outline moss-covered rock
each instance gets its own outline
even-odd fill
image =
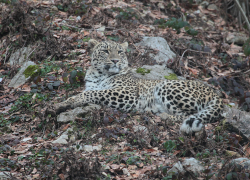
[[[165,79],[170,80],[178,80],[178,78],[176,74],[173,73],[168,76],[164,76]]]
[[[136,72],[141,74],[144,75],[147,73],[150,73],[150,70],[149,69],[139,68],[136,70]]]
[[[40,69],[38,65],[31,65],[27,67],[23,73],[25,76],[25,78],[32,77],[33,77],[38,74]]]

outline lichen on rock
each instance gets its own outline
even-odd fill
[[[164,76],[165,79],[170,80],[178,80],[178,78],[176,74],[172,73],[168,76]]]
[[[147,73],[150,73],[151,70],[142,68],[138,68],[136,71],[136,72],[141,74],[144,75]]]

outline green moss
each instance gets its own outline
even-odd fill
[[[138,68],[136,71],[136,72],[141,74],[144,75],[147,73],[150,73],[151,70],[142,68]]]
[[[35,77],[33,76],[36,75],[40,69],[39,69],[38,65],[31,65],[27,67],[23,73],[25,76],[25,78],[31,77]]]
[[[168,76],[164,76],[165,79],[170,80],[178,80],[177,75],[173,73],[172,73]]]
[[[85,37],[87,38],[83,38],[83,42],[87,42],[92,38],[89,37]]]

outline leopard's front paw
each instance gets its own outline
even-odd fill
[[[184,120],[184,121],[180,128],[180,131],[185,134],[190,134],[198,132],[202,130],[203,126],[202,122],[194,117],[190,116],[188,119]]]

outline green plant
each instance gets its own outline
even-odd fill
[[[90,6],[86,4],[85,1],[78,1],[78,0],[73,2],[69,1],[65,2],[62,6],[62,4],[57,5],[57,8],[62,11],[72,13],[75,15],[82,15],[86,13],[89,7]]]
[[[31,108],[33,104],[34,104],[36,100],[39,101],[46,101],[50,99],[48,96],[49,95],[46,95],[38,93],[37,92],[36,96],[33,97],[33,93],[29,93],[25,94],[21,96],[16,100],[14,104],[11,108],[10,112],[15,112],[23,108],[30,111],[32,110]]]
[[[87,42],[92,38],[88,37],[86,37],[82,39],[83,42]]]
[[[121,159],[122,159],[120,155],[119,154],[115,154],[110,156],[106,159],[106,163],[112,162],[112,163],[116,164],[120,164]]]
[[[158,24],[160,28],[163,28],[170,27],[176,30],[178,35],[181,31],[179,30],[182,28],[184,28],[186,32],[187,33],[190,35],[195,36],[199,33],[197,31],[191,28],[189,23],[187,21],[183,21],[183,19],[182,18],[176,19],[177,18],[172,18],[167,21],[165,19],[161,19],[155,20],[154,24]]]
[[[107,36],[107,38],[113,41],[114,41],[118,42],[119,40],[119,36]]]
[[[246,42],[245,42],[243,46],[243,50],[245,55],[248,56],[250,55],[250,38],[248,38]]]
[[[153,164],[152,163],[151,156],[147,154],[145,154],[146,158],[145,159],[145,163]]]
[[[11,169],[13,169],[21,165],[14,160],[12,160],[5,158],[1,158],[0,161],[0,171],[11,171]]]
[[[128,20],[139,19],[137,13],[136,15],[136,11],[134,9],[128,8],[124,10],[123,9],[118,7],[117,9],[116,7],[111,9],[114,11],[118,11],[119,13],[115,18],[122,20]]]
[[[10,0],[0,0],[1,3],[11,4],[12,1]]]
[[[13,112],[17,111],[22,108],[25,108],[30,109],[30,108],[32,105],[32,98],[33,94],[32,93],[28,93],[26,94],[25,94],[19,97],[15,102],[13,106],[12,106],[10,111]]]
[[[58,71],[60,68],[61,67],[56,64],[54,59],[51,61],[46,61],[43,63],[41,68],[40,69],[40,74],[38,74],[42,77],[46,77],[47,76],[49,72],[56,71]]]
[[[69,80],[70,84],[73,84],[79,81],[82,82],[83,82],[85,76],[85,72],[84,72],[82,67],[76,67],[76,68],[71,71],[72,72],[66,73],[68,72],[64,73],[63,73],[62,77],[64,82],[67,83]]]
[[[171,141],[173,140],[169,140],[164,143],[163,144],[164,149],[168,152],[171,152],[177,147],[176,142],[175,140]]]
[[[196,157],[205,158],[211,157],[210,156],[211,154],[209,150],[207,149],[204,150],[204,151],[196,154]]]
[[[140,157],[138,156],[132,156],[130,157],[126,160],[126,163],[129,165],[136,165],[141,163]]]
[[[7,120],[2,113],[1,115],[0,113],[0,127],[6,127],[9,123],[10,125],[11,121]]]
[[[219,56],[221,59],[221,60],[224,64],[227,63],[227,59],[228,57],[227,53],[220,53]]]

